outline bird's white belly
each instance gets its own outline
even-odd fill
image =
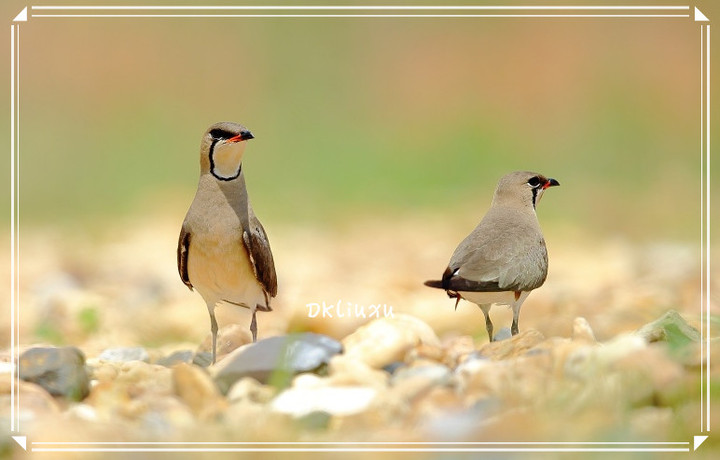
[[[188,274],[191,282],[210,307],[221,301],[225,301],[255,309],[256,304],[265,305],[265,297],[262,287],[256,278],[246,250],[240,238],[236,238],[229,242],[219,242],[214,238],[195,235],[190,247],[188,258]]]
[[[462,298],[478,305],[491,304],[497,304],[512,305],[515,301],[515,296],[513,291],[497,292],[474,292],[460,291],[459,293]]]

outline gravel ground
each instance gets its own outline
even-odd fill
[[[634,243],[620,239],[591,239],[566,229],[546,232],[551,270],[546,284],[530,295],[522,310],[519,335],[489,344],[479,308],[462,301],[457,310],[443,292],[424,287],[422,281],[440,276],[454,247],[466,232],[430,218],[398,222],[368,221],[342,228],[270,229],[280,282],[272,313],[259,313],[259,343],[250,345],[248,312],[224,306],[217,310],[221,327],[218,364],[208,367],[209,322],[202,298],[184,288],[175,271],[175,222],[158,222],[127,233],[93,236],[36,230],[23,233],[20,287],[21,386],[20,428],[30,441],[88,441],[345,442],[614,441],[690,441],[700,431],[700,386],[705,357],[700,348],[700,271],[699,248],[672,242]],[[10,423],[10,364],[0,368],[3,389],[2,424]],[[491,314],[501,337],[507,334],[512,314],[505,307],[494,307]],[[711,424],[719,424],[717,397],[713,393]],[[2,341],[10,343],[8,318],[3,318]],[[718,383],[718,368],[713,362],[709,371],[714,389]],[[706,455],[718,448],[711,438],[701,447]],[[4,453],[18,453],[17,446],[5,440]],[[711,339],[711,352],[720,356],[720,341]],[[302,353],[288,354],[292,346],[302,346]],[[711,315],[718,318],[718,305],[711,303]],[[6,348],[1,359],[8,364],[11,355]]]

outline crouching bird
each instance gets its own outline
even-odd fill
[[[461,298],[477,304],[484,313],[487,331],[490,341],[494,340],[492,322],[488,314],[492,304],[511,305],[513,313],[512,336],[517,334],[520,308],[531,291],[541,286],[546,279],[548,268],[548,257],[545,243],[536,214],[536,206],[547,188],[560,185],[558,181],[533,172],[518,171],[506,175],[499,180],[490,208],[479,224],[456,248],[444,273],[441,280],[426,281],[425,285],[446,290],[449,297],[456,298],[455,309]]]
[[[196,194],[183,222],[178,242],[177,255],[178,270],[182,280],[191,290],[195,287],[206,303],[210,318],[212,337],[212,363],[216,362],[217,334],[218,327],[214,312],[216,305],[222,302],[251,309],[252,317],[250,327],[253,341],[257,341],[257,327],[256,310],[271,311],[270,299],[277,295],[277,281],[273,258],[266,232],[255,215],[248,199],[242,162],[247,142],[254,137],[250,131],[237,123],[222,122],[212,125],[203,135],[200,151],[200,176]]]

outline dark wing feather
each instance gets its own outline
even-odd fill
[[[479,282],[466,279],[456,275],[442,280],[429,280],[424,283],[427,286],[454,292],[462,291],[467,292],[501,292],[511,290],[513,290],[513,287],[500,287],[498,283],[493,281],[489,281]]]
[[[277,293],[277,280],[273,258],[268,239],[263,227],[257,218],[253,215],[250,215],[249,228],[243,232],[243,241],[249,255],[255,274],[257,280],[263,285],[264,289],[270,297],[275,297]]]
[[[447,280],[453,275],[454,271],[449,267],[447,267],[442,276],[442,280],[429,280],[424,283],[424,285],[435,288],[438,288],[448,290],[447,284]]]
[[[188,260],[189,248],[191,240],[191,233],[183,226],[180,233],[177,250],[177,261],[179,274],[183,282],[188,288],[192,290],[193,286],[190,281],[188,273]]]
[[[442,288],[447,290],[456,292],[460,291],[469,292],[501,292],[515,290],[515,286],[507,286],[501,287],[497,281],[477,281],[469,280],[457,275],[442,282]]]

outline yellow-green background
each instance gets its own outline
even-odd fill
[[[246,154],[245,168],[256,213],[269,225],[340,222],[375,213],[391,217],[425,211],[438,216],[483,215],[498,176],[514,169],[532,169],[558,179],[563,185],[542,203],[542,224],[568,226],[593,234],[636,238],[698,240],[700,213],[700,29],[692,19],[461,19],[229,19],[33,19],[21,25],[20,206],[23,226],[111,221],[114,216],[182,215],[193,195],[198,171],[198,145],[204,129],[217,120],[233,120],[247,125],[256,135]],[[5,1],[7,23],[26,3]],[[9,200],[3,200],[0,219],[9,220]],[[712,19],[713,2],[699,3]],[[10,73],[6,72],[0,82],[5,88]],[[9,46],[1,57],[9,62]],[[647,4],[678,4],[658,0]],[[7,110],[0,121],[10,123]],[[433,4],[418,1],[395,4]]]

